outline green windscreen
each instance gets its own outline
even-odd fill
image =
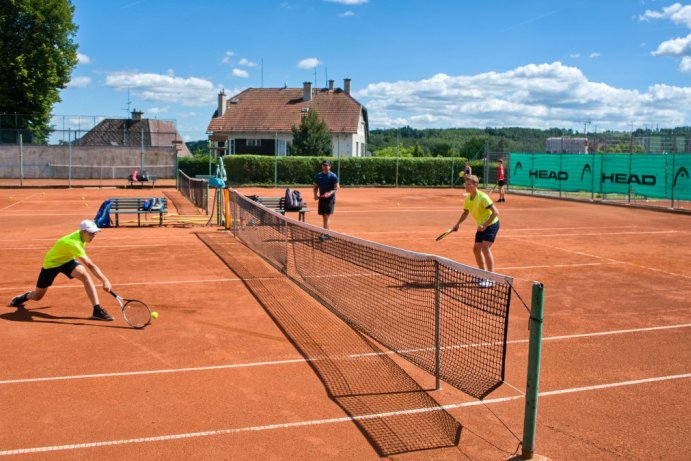
[[[691,200],[691,154],[607,154],[601,153],[583,154],[510,153],[510,185],[515,186],[569,192],[591,192],[601,194],[634,194],[654,198],[680,200]]]

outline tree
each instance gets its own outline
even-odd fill
[[[331,137],[328,128],[323,120],[319,118],[318,113],[314,110],[310,109],[306,114],[302,116],[299,127],[292,126],[292,130],[293,141],[289,148],[290,155],[303,156],[332,156],[332,148]]]
[[[70,80],[71,73],[77,62],[77,44],[73,41],[78,27],[73,23],[74,7],[69,0],[1,0],[0,5],[0,112],[3,124],[1,128],[13,127],[10,142],[16,142],[15,133],[23,132],[35,143],[46,142],[51,130],[49,123],[53,105],[61,101],[59,90],[65,88]]]

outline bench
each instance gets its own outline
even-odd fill
[[[159,217],[159,226],[163,226],[163,218],[165,213],[167,213],[167,201],[165,197],[155,198],[113,198],[110,210],[111,214],[115,215],[115,227],[119,227],[119,214],[136,214],[138,226],[141,226],[141,216],[158,213]],[[152,206],[150,202],[155,199],[158,202]]]
[[[155,183],[157,178],[158,177],[149,175],[147,179],[143,180],[145,179],[132,180],[131,177],[127,179],[128,183],[128,187],[129,187],[133,188],[135,184],[139,184],[142,189],[146,183],[150,183],[153,189],[154,187],[155,189]]]
[[[310,211],[307,206],[303,201],[303,207],[299,210],[285,210],[285,197],[257,197],[257,202],[268,208],[273,210],[283,215],[287,212],[294,212],[298,213],[299,221],[305,222],[305,213]]]

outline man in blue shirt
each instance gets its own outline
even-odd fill
[[[313,189],[314,193],[314,199],[318,201],[318,214],[323,217],[323,228],[329,229],[329,221],[331,216],[334,212],[335,204],[335,195],[339,188],[339,181],[337,175],[330,171],[331,166],[329,160],[324,160],[321,165],[322,171],[315,176]]]

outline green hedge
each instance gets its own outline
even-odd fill
[[[204,156],[182,157],[178,157],[178,169],[182,170],[184,173],[193,178],[197,175],[209,175],[209,155],[202,155]],[[211,168],[212,173],[215,172],[215,163]]]
[[[330,158],[332,165],[331,170],[339,176],[340,185],[348,186],[450,186],[452,179],[457,186],[459,182],[458,172],[464,167],[465,158],[446,158],[442,157],[424,158],[358,157],[345,157],[340,159]],[[228,178],[228,183],[232,185],[311,185],[317,172],[321,171],[321,157],[303,157],[293,156],[281,157],[253,155],[231,155],[223,157]],[[202,160],[190,159],[180,159],[179,166],[187,175],[208,174],[208,156]],[[483,169],[483,160],[470,162],[474,172],[482,179]],[[490,177],[496,177],[496,164],[491,164]]]

